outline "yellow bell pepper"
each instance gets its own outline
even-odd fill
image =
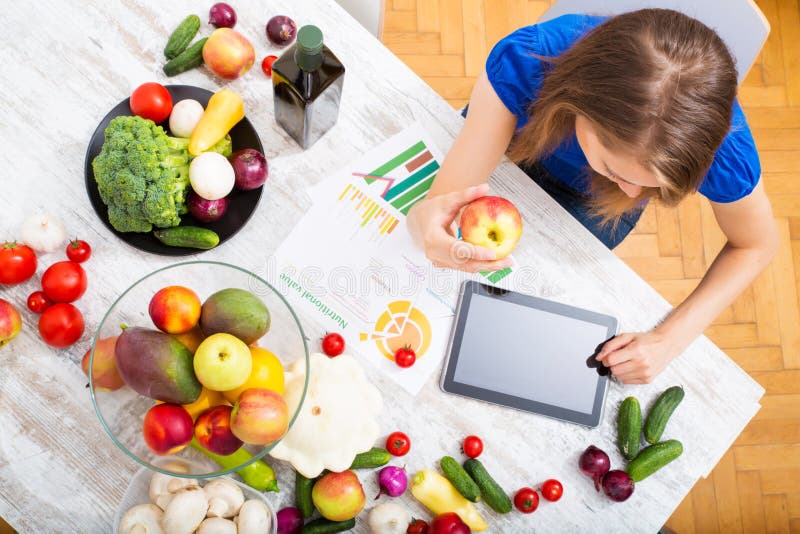
[[[467,525],[472,531],[483,531],[488,529],[488,525],[480,515],[476,507],[459,493],[449,480],[436,472],[429,470],[421,470],[413,478],[411,484],[411,494],[436,515],[451,512],[455,512]]]
[[[192,132],[188,149],[192,156],[197,156],[208,150],[225,136],[244,116],[244,107],[242,98],[236,93],[229,89],[223,89],[212,95],[202,116]]]

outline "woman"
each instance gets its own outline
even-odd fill
[[[630,232],[649,198],[673,206],[695,190],[706,196],[728,241],[694,292],[658,326],[649,332],[623,333],[607,343],[597,358],[623,383],[649,383],[739,295],[769,263],[779,244],[769,201],[760,182],[760,165],[753,139],[735,95],[737,87],[736,68],[728,50],[716,33],[692,18],[671,10],[647,9],[607,18],[571,14],[513,32],[494,47],[474,88],[464,126],[446,158],[428,196],[409,213],[409,230],[435,264],[471,271],[500,269],[511,264],[508,259],[496,260],[492,251],[457,241],[451,230],[462,207],[489,192],[485,183],[506,150],[538,184],[611,249]]]

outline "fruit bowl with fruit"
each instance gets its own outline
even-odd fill
[[[307,378],[298,407],[292,410],[284,398],[284,368],[300,359],[308,366],[309,356],[303,329],[296,314],[281,294],[258,275],[229,264],[207,261],[180,263],[157,270],[134,283],[111,306],[97,329],[88,362],[90,392],[93,404],[102,426],[116,445],[132,459],[155,472],[181,477],[191,476],[169,468],[173,464],[162,459],[188,460],[203,468],[192,471],[191,477],[213,477],[234,472],[258,477],[269,468],[259,460],[274,447],[288,431],[300,411],[308,384]],[[260,478],[265,490],[275,483],[268,473]]]

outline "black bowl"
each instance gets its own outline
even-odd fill
[[[110,121],[117,116],[132,115],[129,105],[129,99],[127,98],[112,109],[102,120],[93,134],[87,150],[85,161],[85,178],[86,188],[93,208],[103,223],[119,238],[135,248],[160,255],[173,256],[181,256],[202,253],[200,249],[167,246],[154,237],[153,233],[119,232],[110,224],[107,213],[107,209],[100,196],[94,176],[91,162],[100,153],[104,140],[104,132]],[[211,229],[219,235],[220,244],[229,239],[245,225],[254,212],[262,193],[263,186],[249,191],[233,190],[229,196],[229,207],[221,219],[212,223],[200,222],[187,213],[181,217],[181,226],[197,226]],[[230,132],[234,151],[245,148],[253,148],[263,153],[263,147],[254,127],[247,118],[243,118]],[[195,99],[205,107],[213,93],[203,88],[183,85],[166,86],[172,97],[174,104],[183,99]],[[169,133],[168,120],[160,125]]]

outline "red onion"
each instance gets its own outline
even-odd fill
[[[190,191],[187,196],[186,203],[189,213],[196,219],[202,222],[214,222],[218,220],[224,215],[227,210],[229,203],[228,197],[224,197],[216,200],[208,200],[203,198],[198,195],[194,191]]]
[[[286,507],[277,512],[277,530],[278,534],[299,534],[304,524],[304,519],[302,514],[298,508],[292,507]]]
[[[403,468],[395,466],[387,466],[382,469],[379,474],[379,484],[381,489],[376,499],[382,494],[386,494],[392,497],[396,497],[402,495],[406,490],[408,481],[406,472]]]
[[[602,477],[602,484],[603,492],[612,500],[616,502],[622,502],[628,499],[634,491],[635,484],[632,478],[625,471],[619,470],[611,470]]]
[[[596,490],[600,492],[600,483],[602,476],[609,472],[610,466],[610,459],[606,453],[592,444],[581,455],[579,461],[579,468],[584,474],[593,478]]]
[[[245,148],[235,152],[228,158],[235,172],[235,187],[240,190],[249,190],[257,188],[264,184],[268,176],[268,164],[266,159],[263,154],[256,150],[251,148]]]
[[[278,46],[286,46],[294,40],[297,30],[297,24],[288,16],[279,15],[271,18],[266,25],[266,33],[269,41]]]
[[[215,4],[210,8],[209,17],[209,24],[211,24],[218,28],[224,27],[231,28],[235,25],[237,18],[235,11],[229,4],[221,2]]]

